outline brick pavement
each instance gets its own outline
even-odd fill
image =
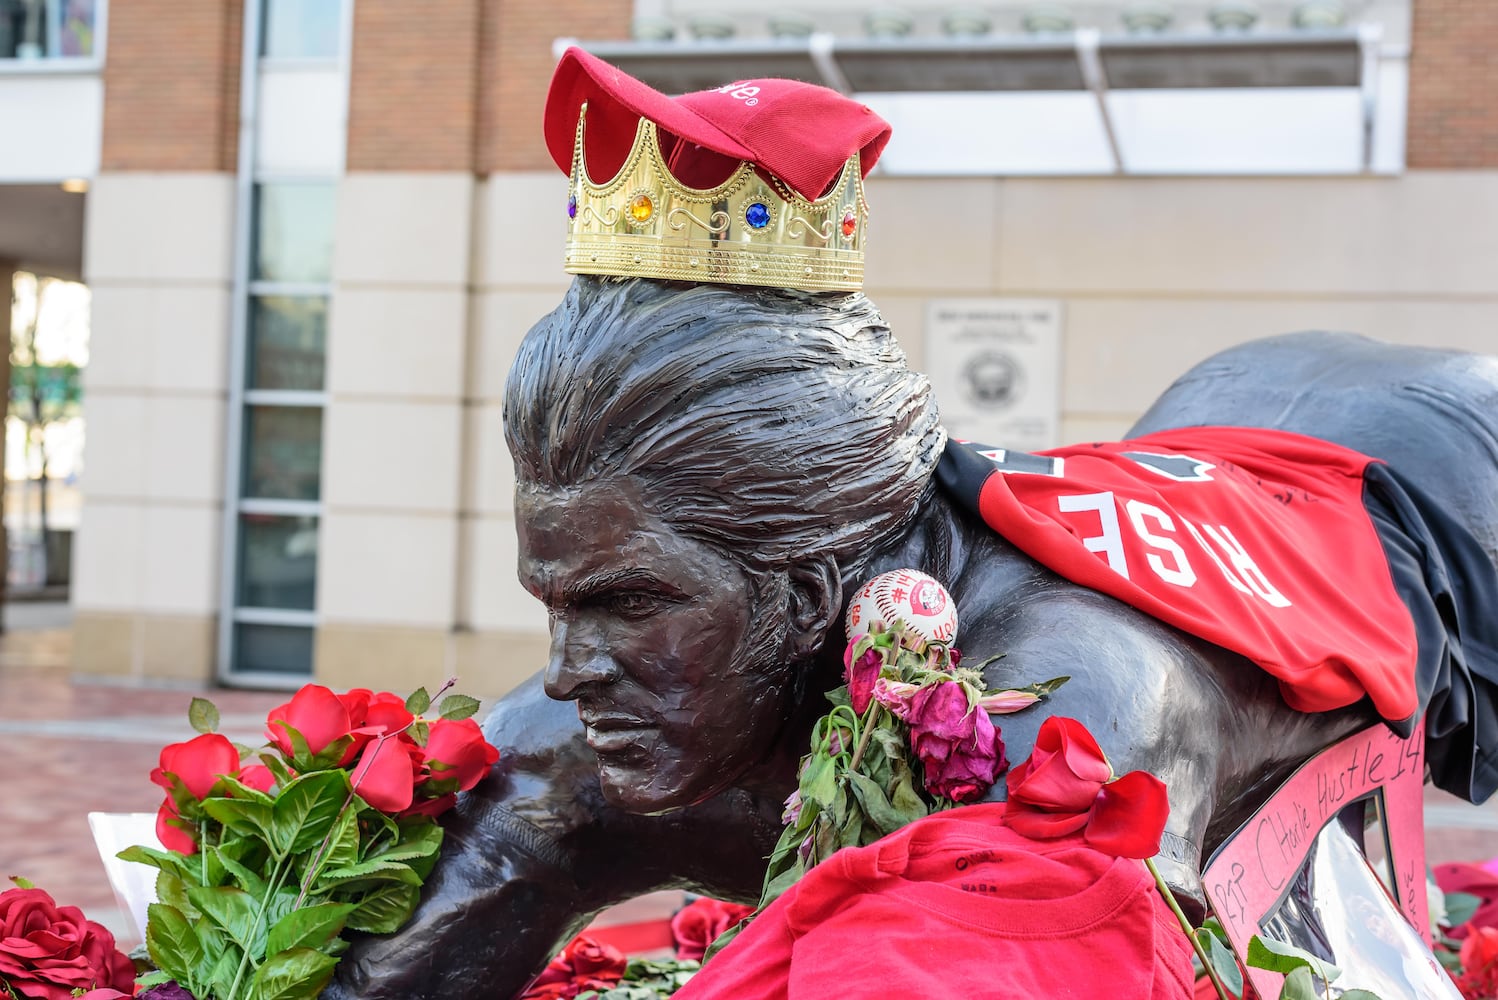
[[[120,933],[128,926],[107,883],[86,819],[87,812],[155,812],[161,792],[147,780],[162,745],[193,736],[185,715],[193,690],[76,683],[70,675],[71,634],[66,628],[14,628],[0,638],[0,781],[0,877],[21,874]],[[1426,789],[1428,861],[1483,860],[1498,855],[1498,796],[1480,808],[1432,789]],[[286,699],[282,693],[217,690],[209,694],[220,708],[224,733],[249,744],[259,741],[266,712]],[[609,920],[650,919],[670,912],[670,905],[644,903]]]

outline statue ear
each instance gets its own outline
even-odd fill
[[[789,569],[788,636],[794,656],[799,659],[812,655],[825,643],[842,606],[842,579],[835,557],[821,556],[811,560],[798,563]]]

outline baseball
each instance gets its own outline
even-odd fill
[[[887,628],[899,619],[929,642],[951,643],[955,637],[958,621],[955,603],[942,585],[929,575],[914,569],[899,569],[879,575],[858,590],[849,608],[847,616],[847,632],[850,639],[870,630],[877,623]]]

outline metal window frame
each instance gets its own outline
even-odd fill
[[[326,411],[330,397],[328,391],[253,389],[247,386],[249,358],[249,315],[252,298],[271,296],[326,298],[332,311],[333,282],[310,283],[253,280],[255,190],[262,183],[309,181],[332,182],[335,191],[343,169],[330,176],[259,174],[256,168],[261,67],[338,65],[344,71],[346,87],[352,48],[354,0],[342,0],[340,50],[336,59],[289,59],[261,56],[266,0],[249,0],[244,4],[242,29],[239,136],[235,184],[235,222],[232,251],[231,298],[220,555],[219,606],[215,675],[221,684],[292,690],[309,680],[311,675],[233,669],[235,625],[258,624],[306,627],[315,633],[320,621],[318,610],[253,608],[238,606],[239,524],[242,514],[317,517],[320,531],[326,508],[323,502],[242,497],[245,423],[247,406],[310,406]]]
[[[38,59],[24,59],[14,58],[0,59],[0,75],[95,74],[102,72],[106,61],[109,17],[109,0],[96,0],[94,23],[94,40],[93,53],[88,56],[44,56]],[[60,27],[54,19],[48,30],[48,45],[55,48],[60,32]]]

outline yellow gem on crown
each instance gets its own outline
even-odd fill
[[[858,153],[852,154],[827,193],[816,199],[803,198],[779,179],[759,172],[751,162],[742,162],[729,178],[712,189],[692,189],[676,179],[663,162],[654,122],[641,118],[629,156],[614,176],[599,183],[587,175],[584,151],[586,104],[579,113],[572,164],[566,265],[567,272],[829,291],[853,291],[862,288],[867,213]]]

